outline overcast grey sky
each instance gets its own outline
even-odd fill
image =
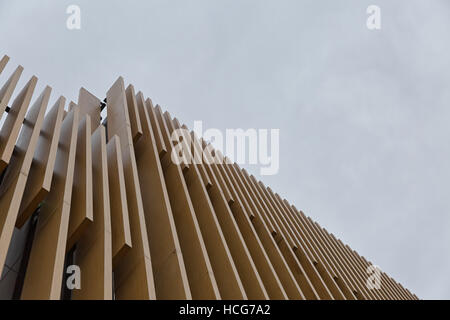
[[[0,78],[1,83],[21,63],[25,69],[21,85],[34,73],[40,79],[39,90],[48,83],[54,89],[51,104],[60,94],[76,102],[79,88],[83,86],[103,99],[106,91],[119,75],[191,128],[195,120],[202,120],[205,128],[280,128],[280,170],[278,175],[261,177],[266,184],[423,299],[450,299],[450,161],[450,87],[450,2],[443,0],[391,1],[371,0],[339,1],[261,0],[227,1],[122,1],[0,0],[0,55],[8,54],[12,59]],[[366,7],[372,3],[381,7],[381,30],[369,31],[366,27]],[[66,9],[71,3],[81,7],[81,30],[69,31],[66,27]],[[259,169],[251,167],[250,172],[258,176]]]

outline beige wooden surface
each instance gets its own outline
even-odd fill
[[[268,299],[269,297],[252,257],[236,221],[229,206],[221,186],[223,185],[219,180],[208,161],[201,165],[206,171],[211,181],[211,187],[207,190],[219,223],[235,264],[247,296],[250,299]],[[202,142],[196,138],[192,131],[191,133],[192,138],[201,148]]]
[[[62,125],[55,165],[54,177],[51,188],[52,190],[41,207],[39,215],[22,291],[22,299],[60,299],[61,293],[64,262],[66,248],[74,169],[78,127],[79,121],[79,108],[74,108],[65,118]]]
[[[134,143],[136,143],[142,135],[142,128],[141,121],[137,105],[134,87],[133,85],[129,85],[126,90],[126,99],[128,108],[132,138]]]
[[[18,82],[23,71],[23,67],[22,66],[18,66],[15,70],[14,72],[9,78],[5,84],[1,87],[0,92],[0,112],[2,115],[8,105],[9,102]]]
[[[22,227],[48,193],[50,189],[52,181],[56,156],[62,123],[65,100],[65,97],[60,97],[45,117],[41,132],[39,136],[35,153],[33,159],[19,211],[19,215],[16,223],[16,227]]]
[[[89,115],[91,120],[91,128],[92,134],[97,128],[101,122],[101,108],[100,110],[101,103],[100,99],[99,99],[87,90],[84,88],[79,89],[78,102],[78,106],[80,110],[80,116]]]
[[[132,246],[126,191],[121,153],[120,140],[116,135],[111,138],[107,144],[107,154],[108,176],[108,180],[110,196],[111,223],[112,233],[112,247],[113,265],[115,265],[119,262]]]
[[[26,182],[29,172],[33,155],[36,147],[39,134],[43,121],[51,91],[51,87],[46,87],[28,112],[11,159],[11,163],[6,170],[0,186],[0,274],[2,273],[8,249],[14,229],[18,213]]]
[[[92,165],[91,124],[91,117],[86,113],[85,115],[80,115],[81,119],[78,129],[78,132],[73,183],[72,200],[69,223],[67,249],[70,250],[77,242],[82,237],[86,236],[85,229],[93,222],[93,188]]]
[[[418,297],[381,270],[381,289],[371,289],[367,286],[368,268],[373,264],[334,236],[245,170],[232,163],[210,144],[195,134],[141,92],[136,93],[133,85],[126,86],[121,76],[106,93],[106,119],[101,118],[101,100],[84,88],[80,89],[77,103],[70,101],[65,111],[65,97],[59,97],[46,114],[51,88],[46,86],[30,107],[37,81],[34,75],[20,91],[16,88],[24,68],[18,66],[0,87],[0,111],[5,120],[0,127],[0,274],[8,257],[16,227],[21,229],[35,212],[37,223],[32,241],[21,291],[21,299],[59,299],[68,292],[64,280],[66,255],[70,252],[81,271],[81,288],[72,290],[71,299],[315,299],[383,300],[388,299],[413,300]],[[183,151],[186,162],[174,163],[171,152]],[[0,61],[0,73],[4,69],[10,58],[4,56]]]
[[[91,147],[92,153],[93,199],[93,221],[86,229],[83,236],[77,243],[76,263],[82,271],[81,284],[81,289],[73,291],[72,299],[94,300],[111,300],[113,296],[112,273],[112,246],[111,223],[108,178],[107,153],[106,148],[106,134],[104,126],[99,126],[93,134]]]
[[[17,138],[34,91],[37,81],[37,79],[34,75],[27,83],[14,100],[7,115],[0,131],[0,173],[4,169],[9,162],[13,152]]]
[[[0,74],[1,74],[7,64],[9,60],[9,57],[5,55],[4,55],[0,61]]]
[[[216,173],[222,177],[223,186],[227,186],[234,200],[231,203],[230,208],[243,235],[254,261],[268,294],[271,299],[285,299],[289,297],[270,259],[270,254],[265,251],[263,241],[259,238],[258,233],[252,222],[251,216],[247,213],[247,209],[243,205],[242,200],[239,196],[228,174],[224,169],[224,165],[214,163],[212,167],[217,170]],[[301,296],[300,290],[297,296]]]
[[[183,258],[168,194],[155,140],[155,134],[159,134],[152,126],[143,94],[139,92],[136,97],[137,105],[142,125],[143,134],[136,144],[137,165],[140,178],[140,184],[143,196],[143,203],[154,274],[156,297],[160,299],[191,299],[191,294]]]
[[[210,184],[210,180],[203,167],[194,162],[186,171],[184,176],[189,195],[192,200],[193,207],[206,248],[220,293],[223,299],[247,299],[247,297],[233,259],[221,229],[213,207],[206,189]],[[172,119],[166,116],[165,120],[172,135],[174,130],[182,128],[177,119]],[[186,143],[190,137],[190,133],[187,131],[181,133],[182,139],[181,144],[184,144],[186,149],[192,151],[191,146]],[[202,176],[200,171],[205,172]]]
[[[148,299],[155,298],[153,273],[146,227],[141,193],[131,131],[130,119],[123,78],[119,77],[107,93],[108,111],[108,141],[112,136],[117,135],[120,140],[121,153],[122,159],[127,200],[132,246],[121,260],[117,262],[114,271],[115,294],[118,299]]]
[[[167,149],[167,153],[161,160],[166,185],[177,231],[179,238],[191,292],[193,299],[219,299],[220,295],[216,280],[200,229],[183,175],[183,168],[187,170],[188,166],[176,164],[171,160],[171,153],[173,146],[166,120],[159,107],[156,106],[155,111]]]
[[[152,99],[147,98],[146,101],[146,105],[150,120],[152,128],[153,128],[155,141],[159,156],[161,158],[167,153],[167,149],[166,145],[162,136],[161,129],[159,123],[156,118],[155,111],[153,104],[151,100]]]

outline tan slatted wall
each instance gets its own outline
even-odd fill
[[[250,174],[229,160],[171,115],[131,85],[126,86],[121,76],[105,94],[106,105],[84,88],[80,89],[78,103],[71,102],[66,106],[66,99],[60,96],[50,108],[51,88],[47,86],[39,96],[34,93],[38,79],[34,76],[21,88],[17,88],[23,69],[20,65],[9,76],[1,75],[3,82],[0,95],[0,183],[0,296],[19,298],[26,299],[310,299],[318,300],[419,299],[415,295],[380,270],[380,288],[371,288],[368,284],[372,264]],[[67,287],[73,265],[81,270],[80,287]],[[172,151],[191,155],[194,161],[178,163],[172,159]],[[5,55],[0,61],[0,75],[6,68],[10,59]],[[107,105],[107,118],[102,120],[101,109]],[[14,282],[7,275],[14,275]]]

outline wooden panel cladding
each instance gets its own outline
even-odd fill
[[[9,57],[5,55],[5,57],[4,55],[0,61],[0,74],[1,74],[7,64],[9,60]]]
[[[33,93],[37,82],[37,78],[33,76],[17,96],[14,100],[12,104],[0,131],[0,172],[4,169],[9,162],[14,149],[19,132],[21,127]]]
[[[8,261],[19,256],[22,266],[13,296],[23,299],[71,299],[75,300],[150,299],[296,299],[331,300],[416,300],[416,296],[383,272],[379,272],[380,288],[368,287],[372,263],[345,244],[252,175],[231,162],[208,142],[195,134],[132,85],[126,86],[121,76],[103,96],[104,102],[84,88],[80,89],[77,103],[58,97],[47,112],[52,88],[46,87],[30,106],[38,79],[33,76],[19,92],[15,91],[24,68],[18,66],[0,87],[0,113],[5,121],[0,124],[0,272],[11,268]],[[68,288],[68,271],[73,264],[79,268],[79,286]],[[17,244],[17,233],[26,231],[32,225],[26,250]],[[194,162],[174,162],[172,156],[179,151],[193,156]],[[0,59],[0,74],[10,60],[7,55]],[[101,111],[106,105],[107,117],[102,120]]]
[[[227,245],[210,199],[207,190],[211,183],[209,178],[203,167],[193,163],[184,173],[184,177],[188,191],[199,226],[211,264],[222,299],[234,299],[232,298],[246,299],[247,297],[234,262]],[[165,118],[171,135],[174,135],[175,130],[182,128],[176,119],[171,119],[168,113],[165,113]],[[185,148],[190,148],[187,142],[190,138],[190,134],[187,130],[186,134],[182,134],[182,140],[177,142],[185,145]]]
[[[108,185],[109,185],[112,235],[112,247],[113,265],[117,265],[125,253],[131,248],[132,244],[127,202],[122,160],[120,142],[119,138],[115,135],[110,140],[107,144]]]
[[[229,249],[246,294],[249,299],[268,299],[269,297],[249,250],[244,240],[243,236],[233,215],[229,207],[228,202],[222,190],[222,184],[209,164],[205,163],[202,167],[208,174],[210,182],[210,186],[207,190],[219,224]],[[202,145],[202,141],[198,140],[194,133],[191,131],[191,138],[193,139],[194,147],[200,149]]]
[[[56,159],[51,191],[41,206],[24,282],[22,293],[22,299],[59,299],[61,295],[62,281],[68,231],[74,168],[78,126],[79,122],[79,108],[74,108],[65,118],[62,125]]]
[[[139,180],[131,130],[130,119],[123,78],[120,77],[107,92],[108,110],[108,139],[116,134],[120,140],[120,144],[125,184],[132,245],[125,256],[116,264],[114,272],[115,294],[117,298],[130,299],[152,299],[156,298],[155,293],[153,273],[145,219]]]
[[[3,178],[0,187],[0,273],[1,275],[5,261],[7,250],[10,243],[19,210],[20,204],[24,191],[32,160],[43,121],[50,95],[51,87],[46,87],[43,92],[31,108],[26,117],[19,136],[16,147],[13,153],[10,165],[5,170]]]
[[[10,99],[18,82],[23,71],[23,67],[22,66],[18,66],[14,72],[9,78],[5,84],[4,83],[2,87],[0,90],[0,113],[4,114],[3,113],[8,105]],[[7,63],[7,58],[6,60],[1,60],[6,62],[1,62],[5,64]]]
[[[161,158],[167,153],[167,149],[163,138],[162,137],[161,129],[159,123],[156,119],[156,117],[154,107],[152,102],[151,99],[147,98],[146,103],[152,128],[153,129],[155,133],[154,135],[155,141],[159,156]]]
[[[140,184],[143,196],[144,209],[155,281],[156,297],[163,299],[191,299],[191,295],[183,257],[172,211],[157,147],[155,143],[155,133],[160,134],[153,129],[148,112],[148,107],[144,100],[143,95],[140,91],[136,97],[138,109],[142,123],[143,135],[136,144],[136,155]]]
[[[183,175],[183,171],[188,169],[188,165],[183,167],[173,162],[170,155],[173,148],[173,144],[165,117],[158,105],[155,111],[158,120],[168,152],[162,160],[162,166],[163,172],[176,227],[180,242],[192,296],[195,299],[220,299],[220,294],[215,277],[200,229]]]
[[[112,240],[109,192],[106,141],[106,134],[104,126],[99,126],[92,136],[92,163],[90,164],[92,169],[93,183],[92,193],[93,197],[93,222],[87,225],[82,238],[77,242],[76,253],[76,262],[82,271],[81,284],[81,289],[73,291],[72,299],[84,299],[109,300],[113,298],[112,271]]]
[[[84,231],[93,220],[93,188],[92,165],[91,125],[91,120],[90,116],[86,114],[80,122],[78,127],[76,152],[74,173],[72,195],[72,200],[69,223],[67,250],[70,250],[83,235]]]
[[[80,110],[80,116],[89,115],[91,124],[91,131],[94,132],[101,123],[101,108],[100,110],[101,101],[91,93],[84,88],[79,89],[78,106]]]
[[[133,142],[137,142],[142,135],[142,128],[139,111],[138,110],[136,99],[135,92],[133,85],[129,85],[126,90],[126,96],[129,115],[130,125]]]
[[[46,115],[44,121],[38,140],[36,151],[33,158],[22,201],[20,206],[19,215],[16,223],[16,227],[22,227],[49,192],[53,178],[54,167],[64,112],[65,97],[60,97]]]

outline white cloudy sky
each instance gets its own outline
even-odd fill
[[[218,128],[281,128],[280,173],[261,180],[422,298],[429,299],[450,298],[450,197],[450,144],[450,55],[450,2],[445,0],[413,1],[356,0],[352,1],[249,0],[237,1],[122,1],[0,0],[0,55],[7,54],[13,59],[0,77],[2,83],[17,64],[23,64],[27,78],[36,73],[40,80],[39,90],[47,83],[54,88],[52,102],[60,95],[76,101],[78,90],[82,85],[101,98],[119,74],[190,127],[195,120],[203,120],[204,126]],[[80,31],[67,31],[65,10],[70,3],[80,5],[82,22]],[[370,32],[366,27],[366,9],[372,3],[381,7],[382,30]],[[257,168],[249,168],[257,176]]]

